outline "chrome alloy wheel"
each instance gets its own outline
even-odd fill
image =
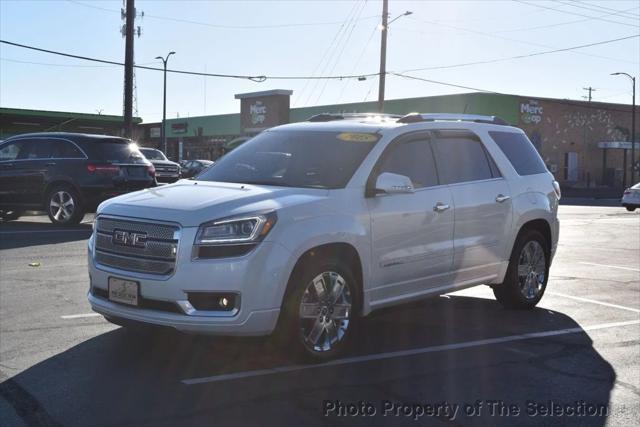
[[[315,352],[323,352],[332,350],[344,337],[349,327],[352,302],[351,292],[344,278],[339,274],[333,271],[326,271],[316,276],[307,286],[302,297],[299,309],[300,328],[305,346]]]
[[[64,222],[68,220],[72,217],[75,210],[75,203],[71,194],[64,190],[60,190],[51,195],[49,205],[49,209],[53,218],[59,222]]]
[[[527,243],[523,248],[520,254],[518,265],[518,278],[521,292],[524,297],[529,300],[535,299],[541,291],[544,284],[546,272],[546,263],[544,250],[538,241],[532,240]]]

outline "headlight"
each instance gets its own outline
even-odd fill
[[[268,233],[276,222],[277,218],[275,212],[267,214],[253,215],[212,221],[201,225],[196,236],[195,245],[211,245],[224,244],[247,243],[257,242],[263,239]]]

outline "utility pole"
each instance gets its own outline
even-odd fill
[[[592,92],[594,92],[597,90],[593,88],[589,86],[590,87],[583,88],[583,90],[588,91],[588,96],[583,96],[583,98],[588,100],[588,102],[591,102],[592,100]]]
[[[627,77],[631,80],[632,84],[632,118],[631,141],[631,185],[635,184],[635,165],[636,161],[635,152],[636,117],[635,110],[636,112],[636,78],[627,73],[621,72],[617,72],[610,75],[623,75]],[[626,187],[626,149],[624,149],[623,182],[623,187]]]
[[[135,30],[134,26],[135,12],[134,0],[126,0],[126,8],[125,17],[126,19],[124,31],[125,39],[125,55],[124,78],[124,121],[123,126],[124,136],[128,138],[132,138],[133,124],[132,116],[133,110],[133,76],[134,54],[134,34]]]
[[[386,67],[387,34],[388,26],[388,0],[383,0],[382,24],[381,35],[381,46],[380,61],[379,84],[378,104],[377,109],[381,114],[384,110],[385,87]]]

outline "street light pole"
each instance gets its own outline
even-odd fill
[[[163,147],[163,151],[167,156],[167,145],[165,125],[166,125],[166,96],[167,88],[166,90],[167,72],[167,65],[169,57],[176,53],[173,51],[169,52],[165,58],[159,56],[154,59],[159,59],[163,61],[164,72],[163,93],[163,114],[161,130],[161,140]]]
[[[377,109],[381,114],[384,110],[385,89],[386,77],[386,62],[387,40],[387,33],[389,25],[401,17],[411,15],[412,11],[407,11],[388,22],[388,0],[383,0],[383,9],[381,29],[381,47],[380,60],[379,83],[379,89]]]
[[[631,185],[635,184],[635,170],[634,168],[636,160],[635,153],[635,121],[636,113],[635,115],[636,104],[635,99],[636,101],[636,81],[635,77],[627,73],[623,72],[617,72],[610,75],[622,75],[626,76],[631,80],[633,88],[632,89],[632,119],[631,142]],[[623,186],[627,187],[626,186],[626,179],[623,179]],[[623,176],[627,177],[626,176],[626,166]]]

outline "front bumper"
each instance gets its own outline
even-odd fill
[[[88,261],[90,278],[89,303],[94,311],[105,316],[174,328],[184,332],[219,335],[269,335],[276,325],[289,273],[288,267],[291,254],[281,245],[274,242],[261,242],[252,252],[239,257],[220,259],[192,259],[192,246],[197,228],[182,228],[175,271],[169,275],[164,276],[120,270],[97,264],[93,255],[93,236],[89,241]],[[139,282],[139,294],[142,299],[154,302],[160,309],[135,307],[113,302],[104,297],[108,292],[109,276]],[[225,292],[238,294],[238,309],[231,311],[200,311],[187,308],[188,292]],[[165,306],[174,307],[166,311]]]

